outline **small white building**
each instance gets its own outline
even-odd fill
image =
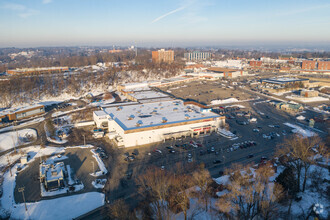
[[[167,139],[205,134],[217,131],[220,126],[225,124],[225,117],[219,115],[208,110],[192,104],[191,103],[187,104],[180,100],[174,100],[172,101],[167,101],[132,105],[120,106],[115,106],[103,109],[103,111],[96,111],[93,113],[94,121],[98,127],[104,127],[105,124],[108,124],[108,137],[112,139],[120,146],[130,147],[164,141]]]

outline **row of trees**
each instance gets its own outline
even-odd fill
[[[313,178],[312,184],[316,181],[322,183],[322,173],[309,172],[310,167],[317,163],[315,159],[317,155],[329,158],[328,150],[319,138],[304,138],[300,136],[294,136],[284,141],[277,149],[276,154],[279,158],[277,162],[285,168],[274,181],[276,169],[276,164],[270,162],[257,165],[245,165],[237,164],[226,170],[225,175],[222,179],[220,186],[213,181],[208,170],[204,168],[203,164],[199,165],[194,172],[190,173],[185,172],[185,168],[181,163],[176,165],[172,172],[154,168],[148,170],[136,179],[136,183],[139,187],[139,193],[143,197],[143,201],[137,210],[131,211],[128,205],[122,199],[110,205],[107,214],[112,219],[137,219],[137,215],[145,219],[173,219],[175,213],[182,212],[185,219],[192,218],[201,212],[213,213],[212,216],[216,219],[244,219],[248,220],[257,219],[277,219],[284,216],[290,218],[291,214],[290,210],[292,202],[296,197],[298,192],[303,191],[307,188],[307,178]],[[307,218],[314,212],[312,210],[301,210],[303,217]],[[215,192],[219,190],[222,191],[220,197],[215,196]],[[191,200],[197,201],[198,206],[192,206]],[[323,194],[324,188],[318,188],[320,194]],[[285,214],[284,207],[288,207],[288,213]],[[317,183],[309,186],[310,187],[316,187]]]

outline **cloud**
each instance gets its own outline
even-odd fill
[[[183,6],[181,7],[180,7],[165,14],[158,17],[151,22],[152,23],[158,22],[160,20],[170,15],[183,10],[187,7]]]
[[[44,4],[48,4],[52,2],[52,0],[43,0],[42,3]]]
[[[1,10],[2,9],[12,10],[10,11],[16,12],[19,17],[24,18],[31,17],[29,16],[35,15],[39,13],[39,11],[32,9],[28,8],[25,6],[20,4],[12,3],[6,3],[0,6]]]

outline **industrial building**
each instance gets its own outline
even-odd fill
[[[210,52],[206,52],[194,51],[195,52],[184,53],[184,58],[190,61],[195,61],[206,60],[210,58],[211,57],[211,53]]]
[[[247,75],[247,72],[240,69],[232,69],[226,68],[214,67],[210,67],[212,68],[208,68],[207,71],[217,73],[219,73],[223,75],[223,77],[228,78],[234,78],[242,76]]]
[[[62,162],[57,162],[59,163],[51,164],[46,164],[44,163],[40,165],[40,182],[44,184],[44,186],[47,191],[56,190],[62,187],[64,187],[64,163]]]
[[[286,77],[281,77],[279,78],[274,77],[266,79],[261,79],[262,84],[267,84],[282,85],[288,85],[296,83],[302,82],[304,85],[309,83],[309,79],[290,78]]]
[[[45,113],[45,109],[44,105],[35,105],[31,106],[27,106],[25,107],[8,109],[1,112],[0,113],[0,120],[7,120],[11,121],[18,120],[31,117]]]
[[[205,109],[191,103],[185,103],[180,100],[174,100],[170,101],[156,102],[151,103],[109,107],[99,111],[94,111],[93,116],[96,125],[100,128],[104,127],[105,124],[108,124],[109,138],[113,140],[118,146],[130,147],[164,141],[167,139],[199,135],[214,132],[221,126],[225,125],[225,117],[219,115],[211,112],[211,109]]]
[[[168,50],[166,51],[165,49],[161,49],[157,51],[152,51],[152,62],[157,63],[163,63],[161,62],[168,63],[172,63],[174,60],[174,51],[172,50]]]

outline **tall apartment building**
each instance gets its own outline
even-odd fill
[[[316,69],[316,64],[317,62],[315,61],[305,60],[303,61],[302,62],[302,69],[305,70],[311,70]]]
[[[194,51],[195,52],[184,53],[184,58],[185,58],[190,61],[193,60],[206,60],[210,58],[211,57],[211,53],[210,52],[206,52]]]
[[[163,49],[156,51],[152,51],[152,61],[156,63],[162,63],[160,62],[168,63],[172,63],[174,60],[174,52],[175,51],[171,50],[166,51],[165,49]]]
[[[318,70],[330,70],[330,61],[319,61],[318,64]]]

